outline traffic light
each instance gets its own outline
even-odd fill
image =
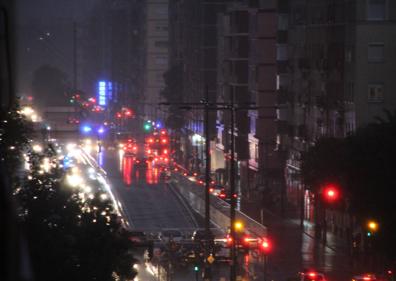
[[[378,222],[377,222],[373,220],[369,220],[367,223],[367,237],[371,237],[372,236],[378,231],[378,226],[379,228]]]
[[[265,255],[270,253],[272,249],[272,245],[270,240],[267,238],[263,238],[260,242],[259,247],[262,253],[265,254]]]
[[[144,124],[144,130],[146,131],[150,131],[152,127],[152,126],[147,120]]]
[[[243,223],[240,221],[236,221],[234,224],[235,231],[243,231],[244,227]]]
[[[194,266],[194,271],[197,272],[199,271],[199,266],[197,265]]]
[[[339,195],[340,191],[339,192],[339,187],[334,184],[328,184],[323,188],[323,192],[324,200],[325,200],[330,203],[337,201],[339,199]]]

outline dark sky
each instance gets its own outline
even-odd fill
[[[49,23],[55,20],[63,19],[68,20],[82,19],[90,9],[95,0],[16,0],[16,7],[18,19],[18,23],[28,23],[33,20],[34,21],[41,21],[44,23]]]
[[[57,68],[66,73],[70,81],[72,80],[73,36],[73,22],[79,23],[90,15],[92,5],[96,0],[16,0],[16,20],[17,28],[16,32],[17,44],[17,84],[16,82],[17,95],[30,95],[32,78],[34,71],[42,65],[50,65]]]

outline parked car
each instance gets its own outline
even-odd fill
[[[210,188],[210,193],[215,196],[219,196],[221,192],[224,192],[225,188],[224,186],[220,185],[211,185]]]
[[[131,231],[129,234],[129,239],[134,243],[139,246],[143,246],[147,245],[149,241],[148,240],[146,235],[145,232],[141,231]]]
[[[213,242],[214,236],[213,234],[210,230],[209,235],[209,236],[207,239],[206,234],[206,230],[204,229],[198,229],[194,231],[191,238],[193,242],[200,242],[206,239],[212,240]]]

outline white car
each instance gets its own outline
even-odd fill
[[[164,242],[166,243],[172,241],[176,242],[180,242],[183,240],[183,236],[181,232],[179,230],[175,229],[165,229],[159,233],[159,239]]]

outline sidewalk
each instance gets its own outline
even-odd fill
[[[310,268],[324,272],[330,281],[350,280],[352,275],[351,260],[349,256],[347,241],[330,233],[327,234],[327,240],[325,245],[322,240],[315,237],[315,229],[314,224],[305,221],[303,229],[301,228],[299,219],[285,219],[263,208],[260,204],[253,202],[245,203],[245,209],[257,214],[257,211],[263,209],[263,221],[265,226],[268,227],[268,236],[273,241],[274,247],[273,253],[269,257],[269,263],[268,270],[269,280],[286,280],[296,276],[297,272],[306,268]]]

